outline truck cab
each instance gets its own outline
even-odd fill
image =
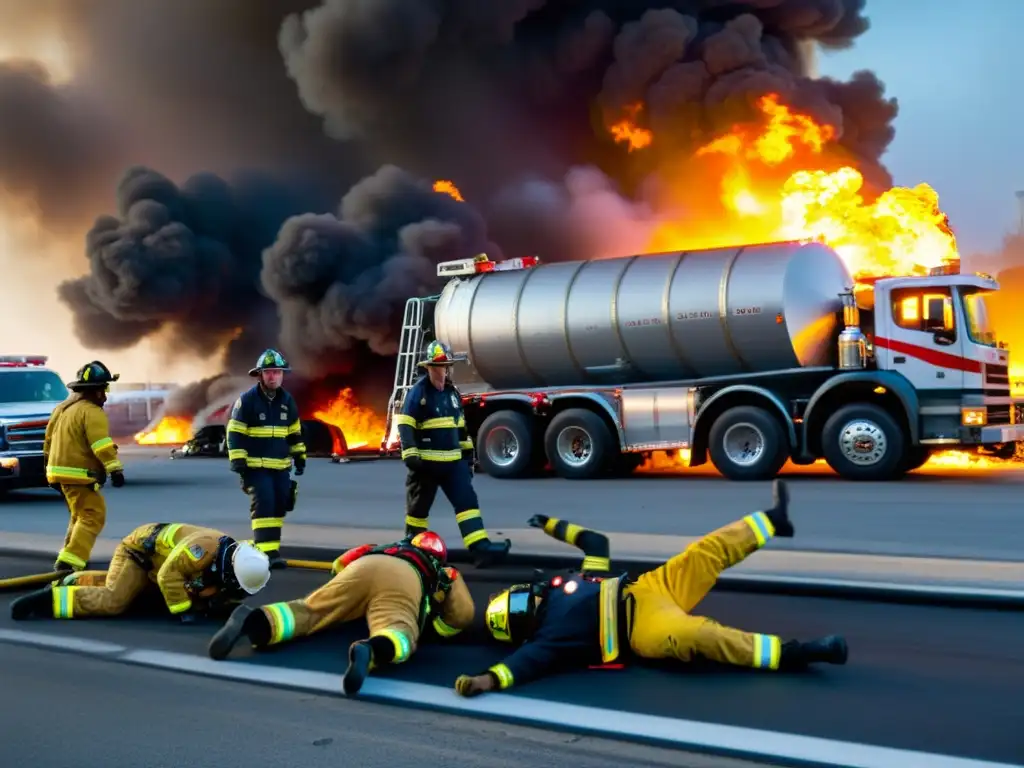
[[[1024,419],[1012,396],[1009,375],[1009,350],[997,340],[985,297],[999,288],[998,282],[986,274],[958,274],[951,267],[934,269],[928,276],[887,278],[874,283],[873,344],[876,368],[900,373],[918,393],[921,421],[920,444],[925,445],[988,444],[1010,443],[1024,438]]]
[[[0,496],[10,489],[43,487],[47,485],[43,454],[43,441],[47,424],[55,407],[70,395],[58,373],[46,367],[48,358],[44,356],[9,356],[0,356]]]

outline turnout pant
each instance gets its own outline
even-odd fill
[[[108,571],[87,571],[78,575],[73,586],[54,587],[53,592],[53,617],[60,619],[113,616],[123,614],[136,598],[153,585],[148,574],[131,556],[122,543],[115,550]]]
[[[316,633],[333,625],[365,617],[369,628],[370,639],[380,638],[389,642],[393,663],[403,663],[413,654],[419,639],[419,617],[424,598],[420,577],[410,564],[386,555],[368,555],[354,561],[327,583],[304,598],[262,606],[261,610],[267,621],[268,631],[265,637],[250,637],[256,647],[276,645]],[[375,648],[375,660],[381,659]]]
[[[443,492],[455,511],[456,520],[464,543],[467,548],[489,540],[483,521],[468,462],[462,460],[453,462],[425,462],[421,470],[409,472],[406,481],[406,534],[413,534],[429,529],[429,514],[439,489]]]
[[[763,512],[758,512],[708,534],[658,568],[643,575],[625,590],[627,597],[636,601],[630,634],[630,646],[638,656],[649,659],[677,659],[686,662],[698,655],[716,662],[756,668],[778,669],[782,643],[777,636],[747,632],[721,625],[712,620],[690,614],[712,588],[723,571],[740,562],[774,536],[774,528]]]
[[[248,471],[246,475],[247,491],[250,497],[250,511],[254,545],[258,549],[268,554],[279,552],[284,521],[290,504],[291,484],[290,473],[286,470],[276,470],[258,469]]]
[[[86,567],[97,538],[105,526],[106,514],[105,500],[99,491],[99,484],[61,484],[61,492],[67,505],[70,517],[63,547],[57,555],[57,562],[66,564],[74,570],[81,571]]]

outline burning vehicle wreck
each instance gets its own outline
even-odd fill
[[[348,451],[344,433],[337,426],[320,421],[303,419],[302,423],[303,437],[309,457],[332,458],[345,455]],[[206,457],[223,458],[227,457],[226,426],[221,424],[208,424],[199,428],[182,446],[171,448],[170,453],[172,459],[191,457]]]

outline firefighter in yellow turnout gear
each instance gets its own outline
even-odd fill
[[[511,545],[510,540],[491,542],[483,522],[479,501],[472,483],[474,447],[467,430],[460,394],[448,378],[448,372],[455,361],[451,351],[442,343],[435,341],[428,345],[425,358],[418,364],[425,372],[406,393],[400,414],[395,417],[401,444],[401,456],[408,469],[406,485],[406,535],[428,530],[429,514],[439,488],[452,505],[463,541],[479,567],[505,559]]]
[[[317,633],[333,625],[366,617],[370,637],[353,643],[349,649],[349,664],[342,681],[346,695],[356,695],[372,668],[408,661],[426,631],[441,639],[453,637],[471,624],[476,609],[468,588],[456,569],[445,565],[447,551],[443,540],[430,530],[382,547],[368,544],[349,550],[334,562],[332,580],[304,598],[260,607],[240,606],[208,645],[211,658],[225,659],[243,634],[257,650]]]
[[[119,379],[119,374],[114,374],[100,361],[92,361],[78,370],[76,380],[66,385],[74,393],[56,408],[49,419],[45,433],[43,449],[48,484],[63,495],[69,511],[69,523],[63,547],[58,554],[54,567],[57,572],[80,571],[86,568],[97,538],[104,528],[106,520],[106,503],[99,490],[109,476],[115,488],[124,485],[124,467],[118,456],[117,447],[110,435],[108,418],[103,409],[109,385]]]
[[[151,523],[139,527],[124,538],[115,550],[108,571],[79,572],[64,577],[59,586],[53,584],[16,600],[11,607],[12,619],[19,620],[35,615],[63,619],[116,616],[123,614],[144,591],[154,587],[161,593],[169,612],[188,624],[194,620],[197,612],[225,601],[239,600],[262,589],[270,578],[269,558],[250,545],[238,542],[217,530],[182,524]]]
[[[585,550],[583,571],[553,578],[543,583],[515,585],[492,598],[485,617],[491,634],[500,641],[521,644],[510,656],[479,675],[461,675],[455,683],[458,694],[469,696],[519,685],[559,671],[621,663],[631,655],[645,659],[676,659],[685,663],[699,656],[716,662],[768,670],[801,669],[812,663],[845,664],[848,650],[844,638],[831,636],[809,642],[784,641],[778,636],[738,630],[692,613],[726,569],[737,564],[776,536],[790,537],[795,533],[788,516],[788,491],[783,481],[775,480],[773,508],[753,513],[702,538],[661,566],[632,581],[626,574],[614,575],[610,569],[608,537],[567,522],[539,515],[531,519],[530,524]]]

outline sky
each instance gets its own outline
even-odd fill
[[[819,74],[844,79],[859,69],[873,69],[887,86],[887,94],[898,98],[900,109],[896,122],[896,137],[884,159],[899,186],[911,186],[925,181],[935,188],[957,234],[962,255],[997,251],[1006,232],[1017,229],[1021,213],[1014,192],[1024,189],[1024,88],[1020,87],[1024,61],[1024,0],[868,0],[866,7],[872,26],[849,50],[819,54]]]

